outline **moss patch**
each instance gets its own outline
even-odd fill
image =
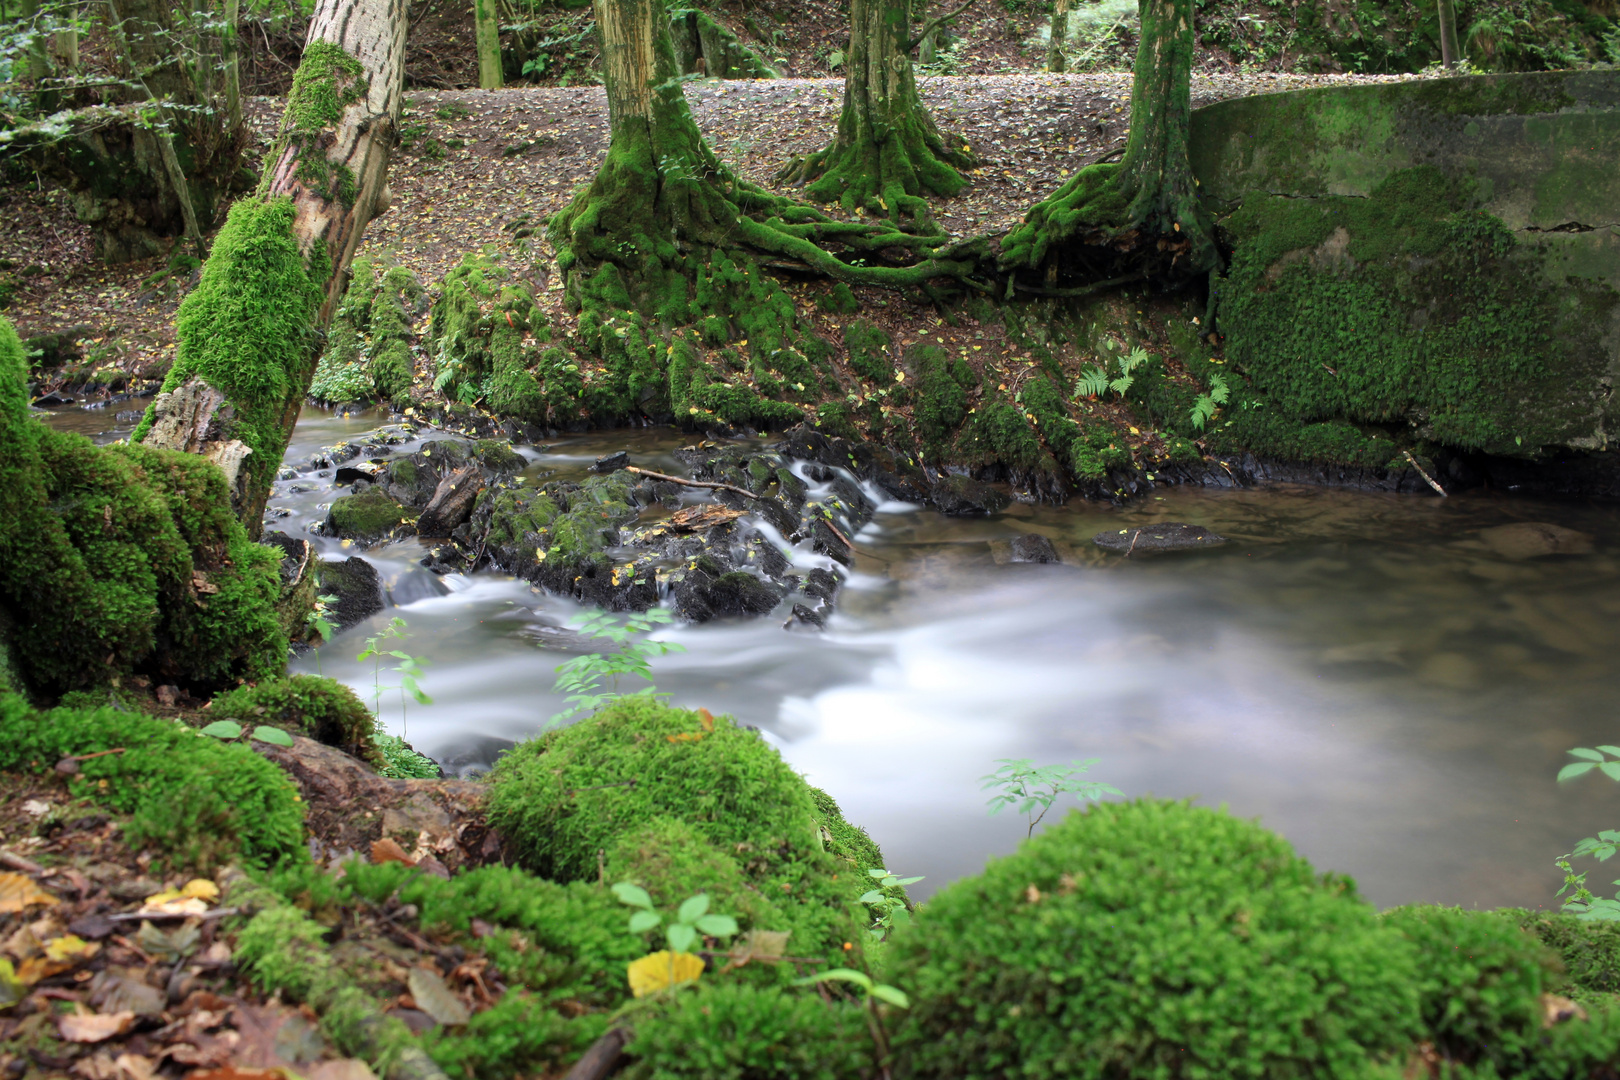
[[[213,699],[209,716],[213,719],[235,719],[247,726],[268,724],[340,749],[377,767],[385,764],[373,741],[375,718],[352,690],[333,679],[307,675],[294,675],[227,692]]]

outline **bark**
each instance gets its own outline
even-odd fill
[[[1070,0],[1054,0],[1054,5],[1050,28],[1050,37],[1046,65],[1049,72],[1062,73],[1066,71],[1066,54],[1065,49],[1068,32],[1068,21]]]
[[[1130,131],[1123,159],[1118,163],[1100,163],[1080,170],[1049,198],[1033,207],[1023,222],[1003,240],[1000,264],[1015,274],[1008,284],[1028,291],[1063,293],[1062,281],[1088,283],[1122,276],[1171,277],[1210,272],[1221,264],[1211,225],[1199,202],[1188,155],[1190,116],[1190,70],[1193,47],[1193,0],[1140,0],[1141,36],[1134,72]],[[1031,270],[1045,276],[1040,285],[1028,282]]]
[[[501,89],[504,85],[499,30],[499,0],[474,0],[475,37],[479,72],[479,85],[481,89]]]
[[[228,443],[239,443],[233,503],[250,535],[259,536],[265,501],[315,370],[322,333],[345,289],[349,265],[369,219],[387,207],[386,174],[401,107],[407,0],[321,0],[311,19],[305,52],[258,193],[234,207],[195,288],[177,314],[178,354],[161,393],[132,439],[220,458]]]
[[[1437,0],[1440,38],[1443,66],[1448,70],[1454,67],[1459,57],[1454,0]]]
[[[953,196],[967,182],[958,170],[977,163],[965,142],[946,143],[919,99],[909,51],[918,43],[912,37],[911,0],[851,0],[851,39],[845,66],[845,95],[837,135],[831,147],[787,165],[781,178],[809,183],[805,194],[815,201],[840,203],[846,210],[931,224],[925,195]]]

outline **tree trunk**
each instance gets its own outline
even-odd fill
[[[1457,39],[1454,0],[1437,0],[1440,38],[1443,66],[1449,70],[1455,67],[1459,52]]]
[[[479,85],[481,89],[499,89],[504,86],[499,29],[499,0],[474,0],[475,34],[479,73]]]
[[[1070,0],[1055,0],[1050,27],[1050,35],[1046,66],[1048,71],[1055,73],[1063,73],[1066,69],[1066,45]]]
[[[786,180],[811,181],[805,192],[812,200],[840,203],[847,211],[932,223],[924,194],[952,196],[967,182],[958,170],[977,163],[965,143],[947,145],[919,99],[909,53],[916,43],[911,38],[911,0],[850,0],[851,36],[845,67],[845,96],[837,135],[833,145],[807,158],[790,162],[781,175]]]
[[[1127,273],[1137,276],[1182,276],[1216,269],[1221,261],[1210,221],[1200,205],[1188,157],[1190,114],[1190,70],[1193,47],[1193,0],[1140,0],[1141,37],[1135,65],[1129,136],[1122,161],[1087,166],[1070,178],[1055,194],[1033,207],[1023,222],[1004,237],[1000,262],[1006,270],[1043,272],[1045,280],[1040,286],[1013,278],[1019,288],[1034,292],[1053,291],[1065,279],[1086,283]]]
[[[407,0],[322,0],[311,19],[307,44],[258,193],[234,206],[194,289],[177,314],[178,358],[132,440],[205,454],[219,462],[231,480],[233,505],[251,536],[259,535],[265,502],[317,363],[321,333],[344,292],[349,264],[368,221],[387,207],[386,172],[401,105]]]

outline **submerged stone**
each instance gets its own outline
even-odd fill
[[[951,516],[974,516],[995,514],[1007,508],[1011,500],[1006,494],[986,484],[965,477],[952,475],[942,477],[933,484],[929,494],[930,500],[941,513]]]
[[[1481,530],[1477,538],[1498,555],[1506,559],[1521,560],[1550,555],[1577,555],[1590,554],[1593,550],[1593,537],[1586,533],[1553,524],[1538,522],[1521,522]]]
[[[1218,546],[1226,543],[1227,539],[1204,527],[1181,523],[1161,523],[1098,533],[1092,542],[1106,550],[1129,554]]]

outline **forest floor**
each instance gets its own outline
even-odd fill
[[[518,222],[538,227],[592,177],[606,152],[608,129],[604,90],[598,86],[422,91],[408,94],[404,144],[390,172],[393,207],[371,225],[360,254],[400,262],[431,287],[465,255],[489,245],[506,246]],[[67,193],[24,183],[0,188],[0,213],[13,223],[0,238],[0,266],[10,265],[14,292],[6,312],[24,338],[57,333],[71,339],[56,379],[36,386],[36,395],[81,383],[98,370],[100,391],[71,390],[65,395],[85,402],[119,389],[149,388],[168,370],[174,355],[173,315],[196,273],[171,273],[162,258],[110,267],[96,261],[89,231],[74,219]],[[946,229],[956,235],[1003,232],[1074,170],[1122,149],[1129,116],[1131,77],[1128,73],[1081,75],[1030,74],[923,77],[918,81],[924,101],[943,131],[964,136],[981,159],[961,195],[935,201],[935,214]],[[692,82],[686,91],[697,121],[714,149],[745,178],[786,194],[773,176],[786,159],[824,147],[835,131],[842,94],[841,78]],[[1305,75],[1208,71],[1193,76],[1194,107],[1233,97],[1322,86],[1400,80],[1416,76]],[[934,309],[857,289],[862,300],[887,309],[882,320],[903,333],[936,325]],[[282,99],[256,98],[248,109],[255,140],[249,159],[262,157],[281,114]],[[560,310],[560,281],[545,295]]]

